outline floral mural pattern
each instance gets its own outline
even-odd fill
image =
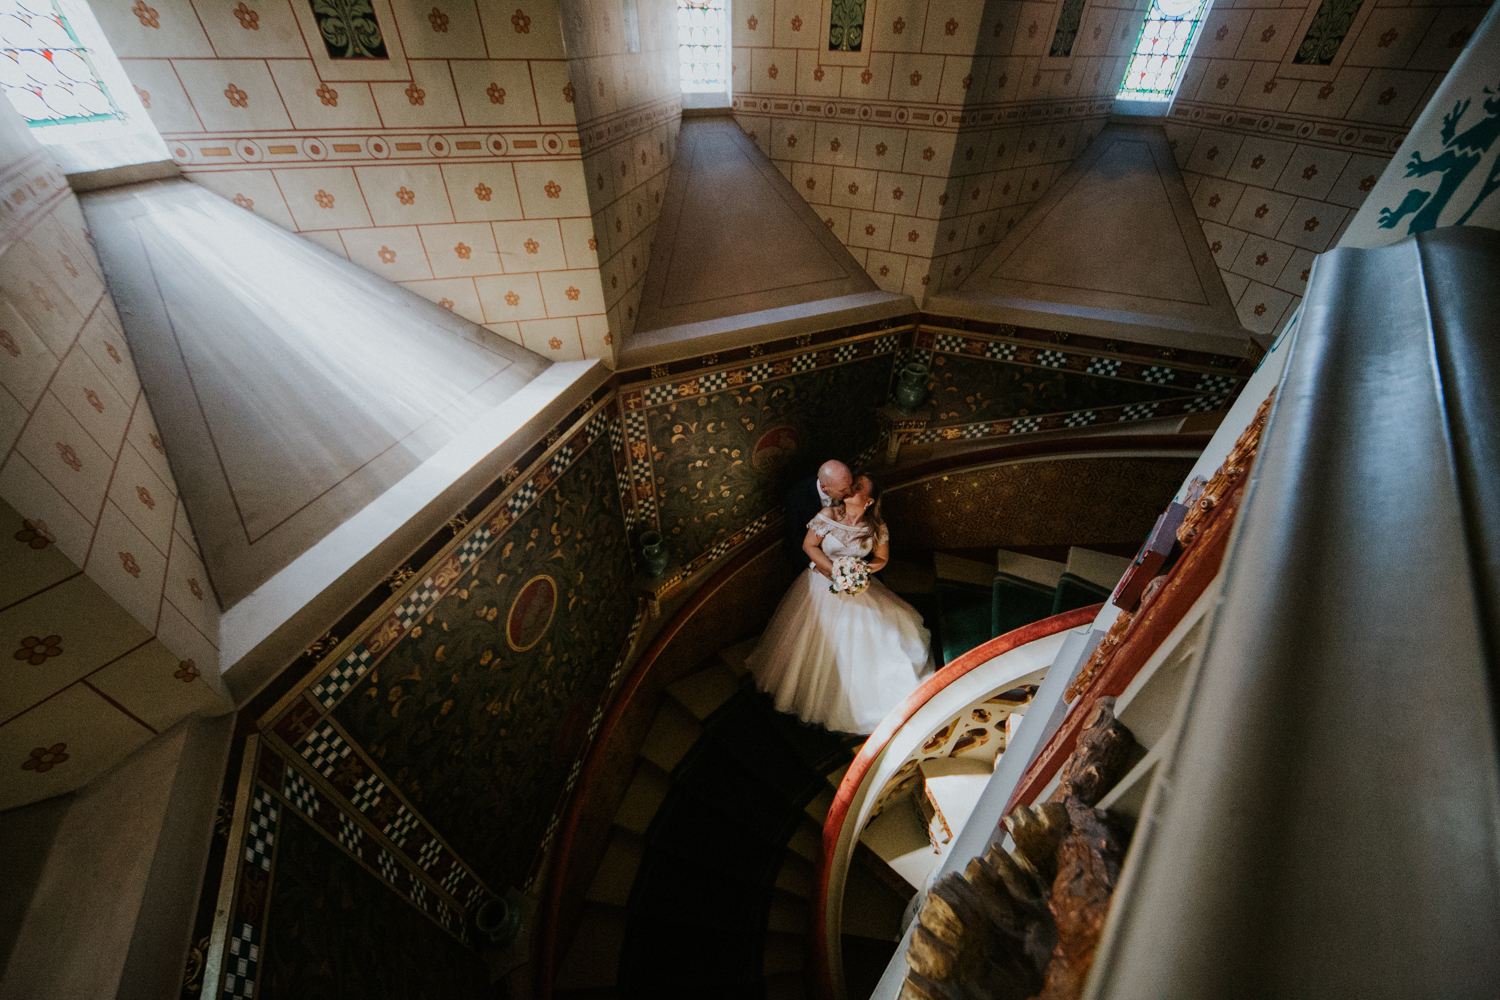
[[[576,458],[565,474],[538,495],[535,502],[344,699],[333,717],[411,802],[494,889],[525,884],[548,823],[632,621],[634,606],[619,596],[629,591],[633,568],[620,515],[613,460],[608,447],[595,445]],[[542,634],[523,649],[508,638],[540,629],[533,594],[556,601]],[[540,577],[554,582],[548,588],[533,585]]]

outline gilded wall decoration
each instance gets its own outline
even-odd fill
[[[887,520],[902,527],[892,538],[898,552],[964,547],[1005,548],[1066,544],[1073,545],[1138,544],[1193,466],[1190,459],[1110,457],[1048,460],[996,466],[928,480],[888,491],[882,502]]]

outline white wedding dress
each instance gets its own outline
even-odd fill
[[[930,633],[918,612],[872,576],[868,589],[856,596],[831,593],[829,579],[810,567],[799,576],[779,605],[758,646],[746,662],[760,689],[772,695],[777,711],[797,714],[802,720],[837,731],[867,735],[914,690],[931,669]],[[807,525],[822,537],[822,550],[832,559],[844,556],[868,556],[876,544],[868,527],[843,525],[820,513]]]

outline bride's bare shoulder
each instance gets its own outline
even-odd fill
[[[835,510],[831,507],[824,507],[819,511],[819,515],[832,520],[836,520],[835,515]]]

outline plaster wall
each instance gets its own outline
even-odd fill
[[[227,718],[183,720],[80,792],[0,814],[0,840],[5,846],[7,897],[23,914],[0,925],[6,960],[0,978],[0,998],[163,997],[175,993],[188,949],[196,887],[206,859],[231,727]]]
[[[1288,6],[1267,0],[1251,0],[1211,7],[1165,126],[1206,237],[1243,325],[1256,334],[1274,333],[1303,297],[1314,256],[1335,245],[1478,26],[1488,6],[1444,3],[1363,4],[1326,65],[1298,64],[1295,59],[1322,0]]]
[[[0,807],[14,806],[79,788],[188,713],[216,714],[231,708],[218,676],[218,609],[169,464],[75,197],[45,149],[36,142],[8,102],[0,102],[0,381],[0,638],[8,666],[0,680]]]
[[[574,101],[608,322],[606,341],[613,352],[604,356],[612,365],[636,324],[642,290],[671,167],[675,157],[682,105],[675,5],[671,0],[648,0],[636,4],[638,26],[632,36],[620,0],[562,0],[563,21],[575,94]]]
[[[608,116],[645,116],[624,130],[625,139],[649,130],[665,112],[662,49],[656,4],[641,4],[646,54],[625,58],[591,28],[580,33],[580,83],[575,84],[558,0],[528,0],[513,7],[458,1],[372,0],[369,17],[378,25],[385,58],[332,58],[310,4],[291,0],[259,0],[243,5],[187,0],[100,0],[94,11],[173,157],[187,176],[239,204],[552,360],[611,359],[612,342],[599,275],[591,197],[584,172],[585,125],[591,147]],[[574,105],[584,77],[598,98],[581,117]],[[582,3],[569,11],[591,25],[603,16]]]
[[[921,305],[927,294],[958,285],[1103,126],[1145,10],[1130,0],[1099,0],[1083,9],[1076,36],[1064,56],[1056,34],[1063,3],[983,2],[979,0],[872,0],[867,6],[862,54],[827,52],[829,6],[799,0],[758,0],[733,7],[735,117],[884,289],[911,293]]]

